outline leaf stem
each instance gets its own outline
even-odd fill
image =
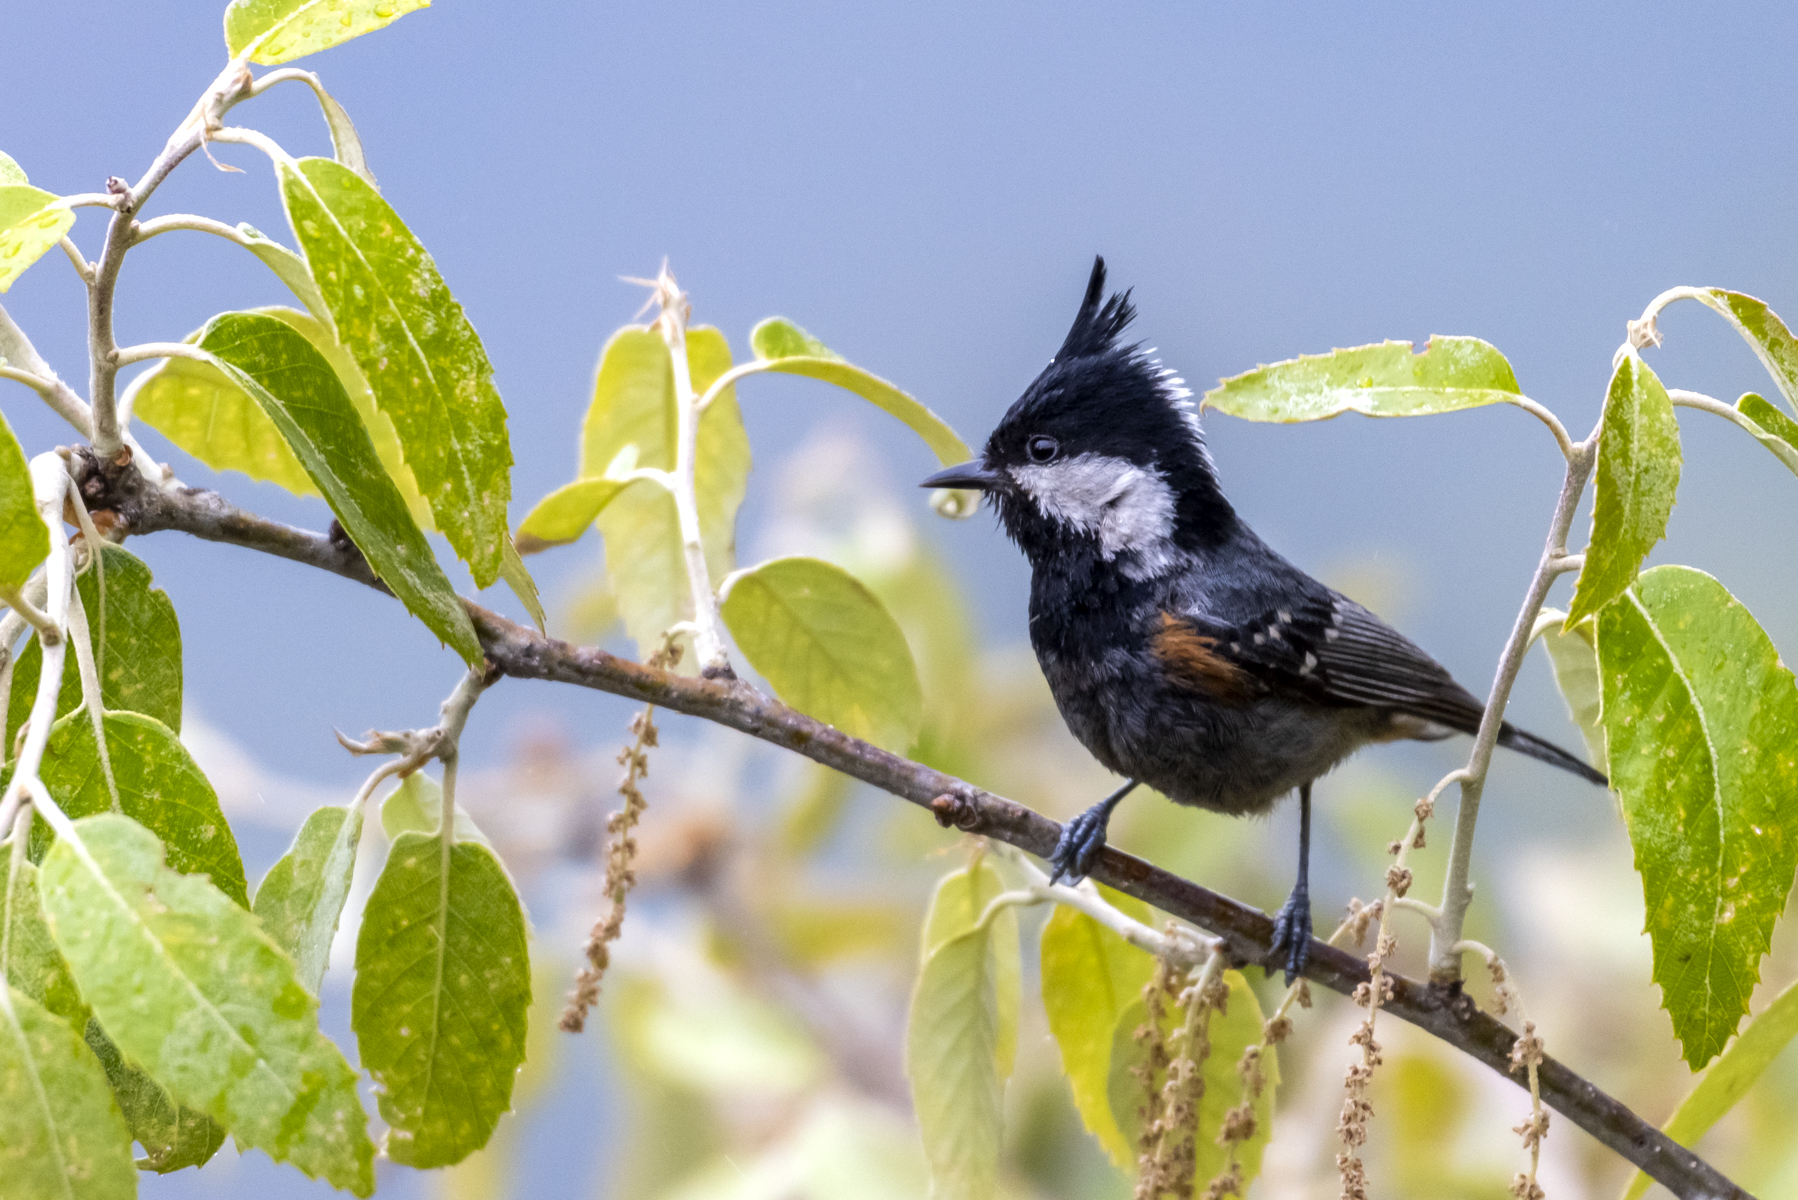
[[[170,214],[137,224],[133,232],[132,245],[139,245],[164,233],[177,230],[189,230],[209,233],[244,247],[251,246],[251,239],[235,226],[207,217],[191,214]]]
[[[38,632],[39,636],[54,640],[61,639],[61,630],[49,615],[31,603],[24,593],[24,589],[8,589],[0,586],[0,601],[12,609],[23,622]]]
[[[94,269],[70,237],[64,234],[58,244],[70,261],[72,266],[83,283],[91,286],[94,280]]]
[[[86,438],[91,439],[93,430],[92,413],[85,401],[60,379],[2,307],[0,307],[0,358],[4,358],[12,365],[0,366],[0,378],[8,378],[34,389],[54,411]]]
[[[1473,890],[1468,879],[1475,827],[1484,785],[1510,693],[1528,647],[1534,623],[1552,583],[1567,568],[1566,540],[1573,517],[1596,462],[1597,427],[1588,438],[1573,448],[1541,558],[1499,662],[1491,692],[1466,767],[1438,785],[1437,792],[1452,779],[1459,781],[1461,792],[1440,908],[1441,920],[1433,922],[1429,961],[1431,983],[1447,986],[1461,979],[1459,944]]]
[[[1535,416],[1547,426],[1554,436],[1565,458],[1571,461],[1575,453],[1575,446],[1563,424],[1554,413],[1545,406],[1520,394],[1508,399],[1509,403]]]
[[[152,359],[165,358],[187,358],[202,362],[212,363],[211,356],[191,344],[183,343],[151,342],[114,350],[112,354],[114,367],[121,367]]]

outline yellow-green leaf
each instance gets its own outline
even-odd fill
[[[1247,420],[1289,423],[1327,419],[1351,410],[1377,417],[1428,415],[1516,400],[1521,393],[1510,365],[1493,346],[1475,337],[1433,335],[1422,352],[1413,354],[1413,342],[1392,340],[1279,362],[1224,379],[1204,396],[1204,405]]]
[[[12,855],[0,855],[0,878],[5,880],[4,979],[77,1030],[101,1063],[132,1137],[146,1149],[138,1166],[160,1173],[205,1163],[223,1142],[226,1132],[199,1111],[179,1106],[141,1070],[126,1064],[122,1054],[91,1016],[87,1004],[82,1000],[67,963],[55,943],[42,909],[35,868],[25,859],[14,873]]]
[[[595,521],[601,512],[628,484],[622,480],[602,478],[581,479],[558,488],[538,502],[518,529],[516,540],[520,554],[537,553],[544,549],[578,540]]]
[[[1002,1129],[1002,1092],[1015,1052],[1018,1005],[1016,920],[1011,908],[1002,909],[985,927],[976,923],[1001,886],[995,871],[983,862],[946,878],[940,886],[924,925],[925,960],[912,996],[906,1047],[906,1064],[931,1175],[932,1200],[988,1200],[995,1191]]]
[[[21,587],[49,551],[49,531],[36,507],[27,458],[4,416],[0,413],[0,589],[11,591]]]
[[[767,362],[769,370],[821,380],[848,390],[901,420],[924,440],[943,465],[953,465],[973,458],[971,450],[949,425],[922,404],[892,384],[844,360],[803,329],[784,318],[766,318],[751,333],[751,344],[757,358]]]
[[[15,160],[0,151],[0,185],[25,185],[29,183],[28,176]]]
[[[1667,391],[1632,349],[1618,363],[1608,389],[1600,427],[1591,537],[1568,614],[1567,622],[1576,625],[1620,595],[1636,577],[1640,565],[1655,543],[1664,537],[1676,496],[1681,464],[1678,427]]]
[[[73,224],[76,217],[60,197],[32,186],[16,184],[0,184],[0,293],[7,292],[14,281],[40,257],[54,247]]]
[[[1696,1070],[1718,1054],[1745,1014],[1775,922],[1786,903],[1798,861],[1798,687],[1769,638],[1750,613],[1713,578],[1692,568],[1665,566],[1644,572],[1633,587],[1599,613],[1597,643],[1611,781],[1621,800],[1643,887],[1655,975],[1687,1060]]]
[[[1705,1073],[1662,1128],[1667,1135],[1684,1146],[1691,1147],[1739,1101],[1798,1033],[1798,982],[1787,987],[1760,1015],[1747,1024]],[[1625,1192],[1623,1200],[1638,1200],[1653,1182],[1638,1170]]]
[[[15,857],[9,852],[0,854],[0,902],[4,907],[4,924],[0,926],[0,977],[38,1004],[68,1021],[73,1028],[84,1028],[89,1013],[65,961],[55,945],[42,910],[36,868],[26,859],[14,870]]]
[[[514,595],[526,609],[539,632],[547,633],[546,617],[535,581],[526,567],[512,538],[507,536],[500,568],[500,575]]]
[[[1752,392],[1741,395],[1735,407],[1753,423],[1755,437],[1789,469],[1798,474],[1798,422],[1757,394]]]
[[[1772,377],[1788,405],[1798,412],[1798,341],[1783,321],[1762,301],[1749,295],[1720,288],[1698,289],[1697,300],[1724,316],[1749,344]]]
[[[430,0],[232,0],[224,18],[225,38],[230,56],[235,58],[250,49],[250,61],[266,65],[282,64],[381,28],[411,12],[429,6]]]
[[[734,575],[726,583],[722,606],[724,620],[749,663],[768,680],[783,701],[854,736],[902,754],[915,739],[922,720],[922,698],[916,668],[901,628],[869,589],[840,568],[819,559],[796,557],[773,560]]]
[[[104,1072],[71,1026],[21,992],[0,982],[0,1179],[10,1200],[129,1200],[136,1195],[136,1176],[131,1155],[131,1135],[113,1101]]]
[[[583,431],[579,476],[582,480],[620,476],[632,466],[670,471],[675,467],[677,416],[671,356],[659,332],[632,325],[616,332],[604,349]],[[605,545],[606,572],[628,632],[644,656],[658,649],[663,632],[678,621],[692,619],[692,604],[674,500],[658,482],[640,479],[609,497],[596,517]],[[695,448],[695,493],[709,576],[715,587],[734,567],[735,516],[745,494],[751,462],[749,446],[733,389],[727,387],[700,416]],[[728,342],[716,328],[699,326],[687,330],[687,358],[692,385],[700,395],[732,365]]]
[[[1045,1010],[1080,1118],[1120,1170],[1133,1171],[1137,1154],[1113,1116],[1109,1096],[1113,1033],[1124,1010],[1139,1000],[1141,989],[1154,972],[1153,958],[1089,916],[1069,906],[1057,905],[1044,927],[1041,942],[1041,985]],[[1148,907],[1133,898],[1103,888],[1105,900],[1139,922],[1148,920]]]
[[[372,1148],[356,1090],[357,1073],[317,1028],[317,1002],[298,980],[293,962],[264,934],[257,919],[202,877],[180,874],[164,866],[162,846],[155,836],[127,817],[108,813],[78,821],[72,837],[59,837],[45,860],[40,883],[53,934],[85,998],[111,1039],[179,1102],[201,1110],[228,1127],[240,1145],[257,1147],[311,1175],[366,1197],[373,1192]]]
[[[1606,772],[1607,759],[1601,713],[1601,691],[1596,650],[1596,628],[1593,622],[1584,622],[1570,630],[1565,627],[1566,614],[1552,608],[1543,608],[1539,614],[1532,632],[1532,641],[1539,636],[1550,658],[1557,684],[1565,702],[1588,747],[1588,760],[1595,769]]]
[[[330,312],[321,295],[304,258],[291,249],[267,236],[248,223],[238,223],[237,230],[244,240],[245,247],[265,264],[293,293],[313,316],[322,322],[330,323]]]

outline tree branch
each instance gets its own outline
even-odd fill
[[[556,641],[464,600],[488,659],[504,675],[573,684],[712,721],[789,750],[930,810],[940,823],[993,838],[1045,858],[1055,849],[1061,826],[1029,808],[864,742],[788,707],[740,680],[680,677],[592,648]],[[297,529],[242,511],[214,492],[194,488],[160,489],[119,464],[105,464],[99,477],[82,482],[92,508],[109,507],[118,515],[117,536],[173,530],[278,555],[386,591],[349,539]],[[1750,1200],[1748,1193],[1613,1098],[1554,1059],[1545,1058],[1539,1072],[1542,1100],[1680,1197]],[[1277,967],[1270,952],[1273,920],[1265,914],[1106,846],[1090,876],[1221,938],[1233,964]],[[1393,991],[1383,1009],[1442,1039],[1512,1081],[1510,1053],[1518,1035],[1475,1005],[1457,983],[1443,988],[1389,973]],[[1314,939],[1306,978],[1347,996],[1370,977],[1363,959]]]

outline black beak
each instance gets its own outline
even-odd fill
[[[970,489],[985,491],[1008,490],[1009,480],[1002,474],[987,467],[983,460],[977,459],[939,471],[921,482],[920,487],[929,488]]]

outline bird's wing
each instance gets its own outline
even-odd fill
[[[1236,694],[1283,693],[1315,703],[1390,708],[1464,732],[1476,730],[1483,708],[1440,664],[1368,610],[1342,596],[1320,589],[1320,593],[1241,622],[1223,622],[1204,614],[1164,613],[1150,644],[1176,674],[1199,686],[1220,681],[1235,683]]]

